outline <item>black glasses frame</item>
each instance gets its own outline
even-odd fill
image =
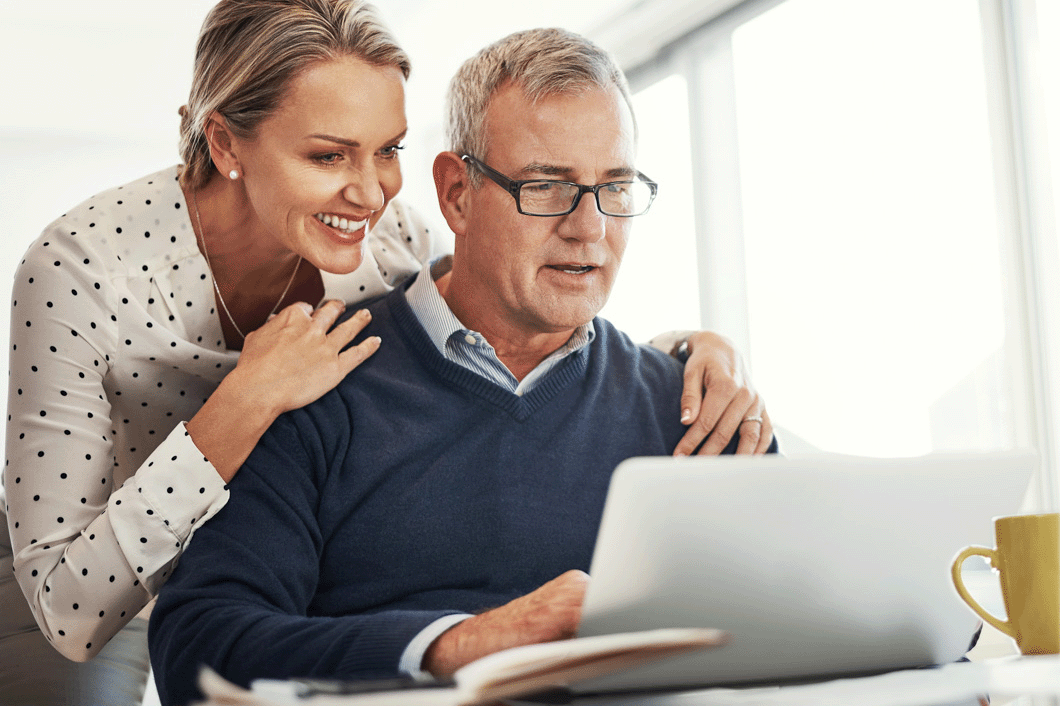
[[[576,210],[584,194],[592,192],[599,213],[614,217],[633,217],[645,214],[657,195],[658,185],[641,172],[637,172],[637,179],[649,186],[652,195],[643,211],[635,214],[612,214],[603,210],[599,197],[599,189],[617,184],[636,183],[631,180],[620,180],[589,186],[570,181],[541,179],[513,180],[472,156],[464,153],[461,159],[477,168],[485,175],[508,192],[515,200],[519,214],[537,217],[555,217],[567,215]],[[561,212],[546,214],[530,213],[523,210],[520,200],[521,187],[530,183],[542,183],[563,184],[576,187],[579,191],[569,209]]]

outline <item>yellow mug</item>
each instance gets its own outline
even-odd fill
[[[958,592],[968,605],[988,623],[1015,640],[1022,654],[1045,654],[1060,653],[1060,545],[1060,513],[1001,517],[995,519],[996,549],[972,546],[964,549],[957,555],[951,568],[953,580]],[[961,568],[965,559],[974,555],[984,556],[999,574],[1008,620],[1002,621],[986,611],[968,593],[961,576]]]

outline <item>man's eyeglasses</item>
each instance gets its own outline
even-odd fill
[[[598,210],[605,215],[620,217],[631,217],[644,214],[649,208],[657,193],[657,184],[638,171],[635,180],[610,182],[591,186],[565,181],[537,179],[529,180],[513,180],[466,153],[462,158],[504,189],[516,200],[518,213],[534,216],[562,216],[573,212],[577,207],[582,196],[587,193],[594,194]]]

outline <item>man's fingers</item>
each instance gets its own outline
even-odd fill
[[[423,667],[436,676],[447,676],[466,664],[487,654],[512,647],[569,638],[575,636],[589,579],[584,571],[571,570],[547,582],[533,591],[494,609],[467,619],[451,628],[436,639],[425,653]]]
[[[539,590],[545,589],[546,587],[560,592],[569,597],[578,599],[579,604],[581,603],[587,590],[590,578],[586,572],[572,569],[567,571],[554,579],[543,585]]]

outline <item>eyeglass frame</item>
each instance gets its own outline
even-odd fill
[[[616,184],[637,183],[632,180],[618,180],[589,186],[565,180],[538,179],[514,180],[510,178],[469,154],[462,154],[461,159],[476,168],[511,195],[515,201],[519,214],[537,217],[556,217],[568,215],[576,210],[584,194],[593,193],[597,209],[603,215],[622,218],[628,218],[645,215],[657,196],[658,184],[638,170],[635,177],[650,187],[651,196],[643,211],[635,214],[610,214],[603,211],[599,198],[599,189]],[[544,214],[530,213],[523,210],[519,194],[523,185],[536,182],[563,184],[577,187],[579,191],[568,210],[557,213]]]

